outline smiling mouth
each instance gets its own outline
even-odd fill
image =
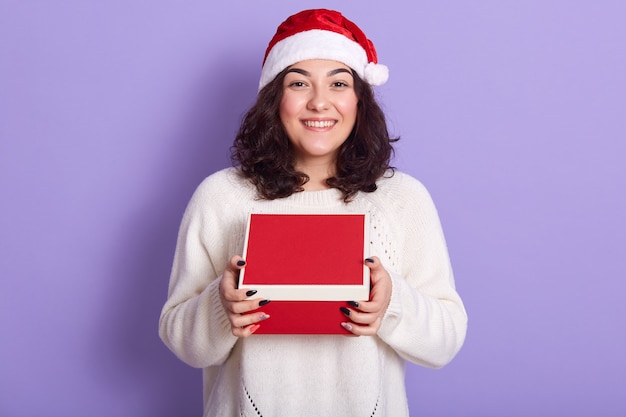
[[[334,126],[337,122],[336,120],[315,121],[311,120],[304,120],[303,123],[306,126],[312,128],[326,128]]]

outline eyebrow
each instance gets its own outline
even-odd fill
[[[340,73],[347,73],[351,75],[352,76],[353,75],[351,71],[345,68],[338,68],[330,71],[326,74],[328,77],[336,75]],[[304,76],[309,77],[311,76],[311,73],[303,69],[295,67],[296,68],[291,68],[286,72],[288,73],[293,72],[298,73]]]

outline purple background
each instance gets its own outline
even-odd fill
[[[471,319],[466,345],[454,362],[439,372],[410,365],[406,377],[413,416],[626,416],[625,254],[626,172],[623,161],[626,150],[626,4],[622,1],[364,1],[354,2],[288,1],[230,2],[145,0],[0,0],[0,416],[201,416],[201,373],[179,362],[161,343],[157,334],[158,315],[165,298],[178,224],[189,196],[205,175],[230,164],[228,149],[241,116],[254,99],[264,48],[279,21],[303,7],[337,7],[362,27],[378,47],[380,60],[391,68],[390,82],[378,90],[393,132],[402,136],[395,165],[425,182],[439,207],[460,290]]]

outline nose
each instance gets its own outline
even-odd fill
[[[310,98],[307,104],[307,109],[314,111],[321,111],[325,110],[329,108],[329,102],[328,98],[322,89],[318,88],[313,88],[311,92]]]

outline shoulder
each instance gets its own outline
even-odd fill
[[[195,192],[196,195],[204,196],[217,194],[221,197],[227,197],[231,195],[235,195],[239,197],[242,195],[254,194],[255,188],[250,182],[241,175],[239,170],[234,167],[229,167],[216,172],[205,178],[198,186]]]
[[[393,171],[389,171],[377,181],[377,186],[378,188],[375,193],[377,193],[382,197],[394,198],[394,199],[402,201],[408,198],[423,198],[430,199],[430,195],[423,183],[414,177],[406,173],[397,170]]]
[[[412,234],[417,232],[422,236],[438,236],[442,234],[438,210],[426,186],[419,180],[406,173],[395,171],[392,177],[388,175],[377,183],[379,187],[373,194],[371,201],[389,221],[396,224],[399,230],[404,229]]]
[[[244,201],[254,200],[256,195],[256,190],[254,186],[240,174],[238,168],[230,167],[216,172],[208,176],[198,185],[191,198],[189,204],[190,208],[203,211],[210,209],[219,211],[219,207],[229,207],[236,206]]]
[[[395,214],[396,218],[403,219],[415,216],[422,218],[437,218],[438,216],[436,208],[430,193],[426,187],[421,181],[410,175],[397,170],[393,172],[389,172],[377,182],[378,189],[368,197],[372,203],[391,216]]]

